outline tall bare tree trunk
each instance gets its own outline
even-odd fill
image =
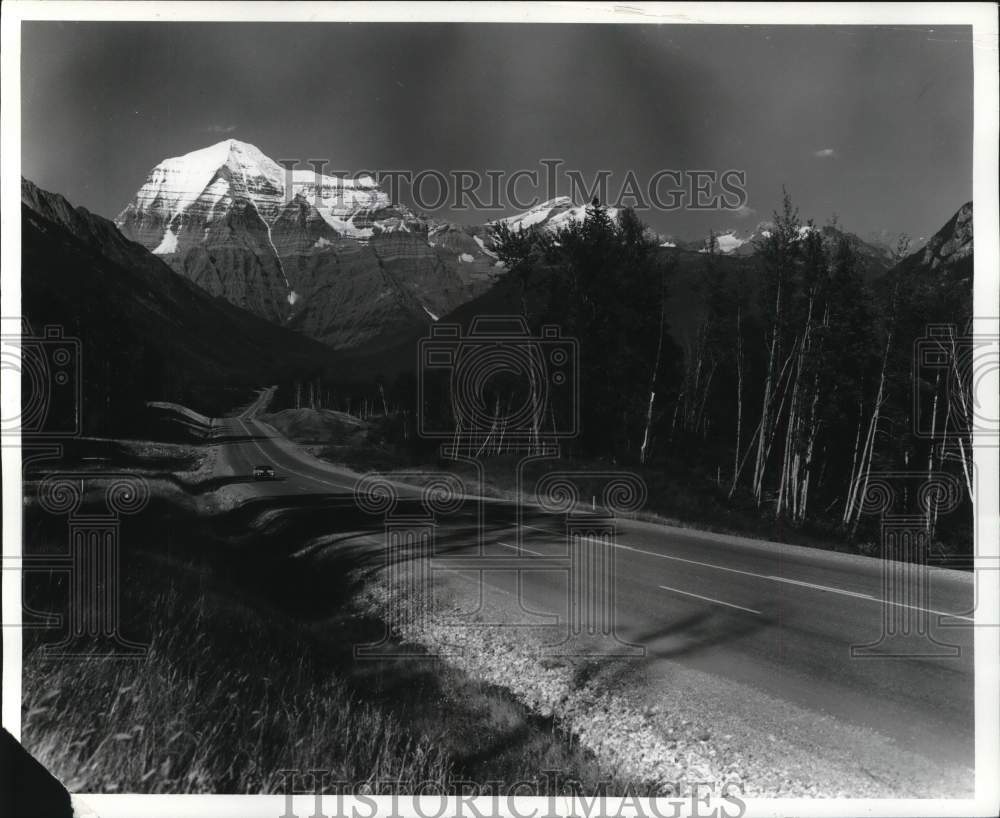
[[[754,450],[755,443],[758,443],[758,453],[760,450],[759,442],[764,433],[763,428],[763,424],[764,418],[762,417],[757,426],[751,438],[746,451],[738,467],[728,496],[731,498],[735,492],[738,480],[749,459],[750,455]],[[783,366],[778,379],[778,387],[784,382],[784,375],[792,356],[790,355]],[[764,453],[765,458],[769,455],[770,448],[770,441],[765,448]],[[779,416],[784,400],[782,397],[782,402],[779,406],[778,414]]]
[[[789,370],[789,365],[795,356],[799,342],[797,337],[793,343],[792,350],[782,366],[777,380],[773,388],[772,401],[780,395],[780,400],[776,409],[770,416],[770,427],[763,446],[762,461],[765,465],[769,460],[778,426],[778,422],[784,410],[785,403],[789,393],[790,379],[786,379],[785,375]],[[759,507],[763,496],[763,470],[760,475],[761,481],[758,488],[757,506]],[[765,439],[765,433],[762,425],[761,430],[761,439]]]
[[[806,444],[803,466],[803,472],[800,483],[797,518],[800,522],[804,520],[806,515],[809,488],[816,441],[821,423],[818,418],[821,389],[821,383],[819,367],[815,366],[813,374],[812,401],[810,406],[809,429]],[[824,311],[822,326],[828,329],[830,313],[828,304]],[[821,353],[825,335],[821,335],[819,344]],[[836,385],[833,393],[836,394]]]
[[[955,438],[957,443],[966,486],[970,501],[975,502],[973,482],[971,478],[973,453],[971,437],[975,419],[971,403],[971,396],[966,396],[966,386],[958,369],[957,348],[954,332],[950,333],[952,371],[954,375],[955,383],[953,389],[958,395],[963,415],[962,420],[962,428],[958,429]],[[970,437],[968,451],[963,440],[964,430],[968,430]]]
[[[741,444],[743,409],[743,355],[741,309],[741,305],[738,303],[736,324],[737,332],[736,345],[737,393],[737,412],[733,475],[729,496],[731,498],[735,490],[739,469],[739,459]]]
[[[881,408],[884,402],[885,378],[888,359],[893,334],[890,332],[887,339],[880,375],[878,390],[860,463],[854,489],[851,496],[851,503],[847,522],[851,527],[851,534],[853,538],[860,521],[861,504],[866,493],[869,481]]]
[[[663,293],[663,282],[661,277],[660,287],[661,299],[658,335],[656,352],[650,380],[649,396],[647,406],[644,432],[640,450],[640,463],[645,465],[648,456],[652,421],[654,412],[655,396],[655,390],[659,375],[662,347],[665,316],[665,299]]]
[[[780,324],[782,285],[780,272],[777,277],[775,316],[772,328],[768,362],[762,401],[761,428],[761,433],[758,439],[757,457],[753,475],[753,492],[757,508],[761,504],[763,489],[763,482],[766,465],[766,441],[769,436],[771,424],[769,414],[771,401],[775,366],[778,353],[778,340]]]
[[[815,372],[814,378],[812,403],[810,408],[809,431],[807,439],[803,467],[803,471],[799,488],[799,498],[797,502],[797,520],[801,522],[805,519],[807,510],[808,494],[815,448],[815,444],[818,434],[820,422],[817,418],[820,394],[819,372]]]
[[[680,410],[682,401],[684,398],[684,392],[683,388],[680,394],[679,394],[675,403],[675,408],[672,417],[670,430],[667,441],[668,448],[672,440],[676,427],[678,415]]]
[[[857,469],[857,465],[860,452],[861,435],[861,431],[863,423],[863,398],[859,398],[859,413],[857,427],[856,438],[853,451],[851,467],[847,493],[845,500],[845,506],[842,518],[842,522],[845,526],[849,519],[851,510],[853,506],[853,496],[856,480],[855,476]]]
[[[786,507],[793,521],[799,518],[800,487],[802,476],[803,463],[802,448],[809,435],[813,434],[814,416],[809,419],[810,430],[804,431],[802,416],[802,392],[806,388],[803,383],[807,373],[806,369],[809,364],[812,344],[815,290],[810,292],[806,318],[801,341],[796,357],[795,375],[789,410],[782,470],[779,485],[776,515],[780,515]],[[810,407],[815,411],[815,400]]]
[[[718,365],[717,361],[713,359],[704,384],[701,391],[701,396],[696,411],[694,426],[695,431],[701,429],[703,437],[707,437],[707,422],[705,419],[705,409],[710,392],[711,385]]]
[[[927,466],[927,478],[929,482],[932,478],[934,467],[934,455],[937,445],[936,441],[937,411],[940,381],[940,369],[936,374],[934,390],[934,398],[932,404],[932,416],[930,434],[930,442]],[[925,519],[925,525],[929,537],[933,538],[933,521],[936,517],[936,510],[937,504],[935,499],[931,498],[927,505]]]

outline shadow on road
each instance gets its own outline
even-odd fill
[[[227,433],[223,434],[210,436],[206,439],[206,443],[213,446],[244,443],[259,441],[268,441],[272,439],[265,435],[247,433],[243,434],[239,433]]]
[[[637,634],[629,634],[629,640],[646,647],[646,660],[683,657],[724,644],[739,641],[777,622],[777,612],[763,609],[760,615],[714,608],[701,611],[679,619],[666,626]]]

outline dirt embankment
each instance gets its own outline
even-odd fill
[[[271,425],[283,435],[294,442],[309,446],[361,446],[367,442],[371,431],[370,424],[347,413],[326,409],[287,409],[276,412],[258,415],[258,419]]]

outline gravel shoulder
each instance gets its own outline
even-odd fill
[[[515,627],[497,622],[514,622],[522,613],[513,593],[481,593],[471,579],[442,571],[443,581],[435,584],[435,603],[406,598],[382,579],[368,588],[367,603],[384,614],[391,605],[409,610],[400,620],[410,623],[399,636],[406,642],[417,643],[473,677],[506,689],[535,712],[554,721],[594,754],[604,772],[662,795],[689,795],[697,784],[756,798],[832,798],[939,797],[967,795],[973,785],[973,771],[948,771],[880,735],[771,697],[765,691],[662,659],[557,657],[547,655],[543,645],[558,642],[563,632],[559,627]],[[466,613],[479,607],[470,621]]]

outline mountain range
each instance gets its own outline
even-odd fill
[[[353,179],[324,175],[312,170],[288,170],[253,145],[230,139],[157,164],[115,221],[122,234],[145,247],[174,270],[211,293],[268,320],[296,330],[337,349],[375,351],[422,332],[443,315],[485,294],[504,272],[490,245],[490,225],[459,225],[421,215],[392,201],[370,175]],[[501,220],[513,229],[556,231],[574,220],[582,221],[587,209],[563,195]],[[844,234],[858,252],[869,276],[881,275],[893,264],[887,248],[829,225],[819,228],[829,240]],[[722,230],[715,235],[719,255],[746,258],[754,253],[756,240],[770,225],[763,221],[750,231]],[[694,253],[705,250],[705,240],[689,241],[657,235],[657,243],[665,252]]]
[[[335,372],[339,380],[352,382],[415,369],[416,342],[437,319],[467,323],[470,315],[519,312],[521,297],[492,250],[489,225],[465,226],[432,219],[392,203],[370,178],[346,184],[308,172],[291,175],[292,197],[285,196],[285,170],[251,145],[230,140],[157,165],[114,224],[23,179],[23,311],[35,327],[56,323],[85,341],[92,417],[113,413],[114,401],[129,403],[138,389],[144,399],[186,399],[208,410],[225,405],[235,391],[263,383]],[[972,203],[964,205],[927,244],[893,267],[887,250],[829,225],[819,229],[829,241],[844,235],[858,252],[868,277],[951,281],[972,279]],[[697,324],[704,283],[704,246],[669,239],[658,241],[660,252],[674,259],[667,324],[681,346]],[[586,210],[561,196],[505,220],[511,227],[555,231]],[[722,270],[753,276],[753,238],[769,226],[764,223],[720,246],[718,262]]]

